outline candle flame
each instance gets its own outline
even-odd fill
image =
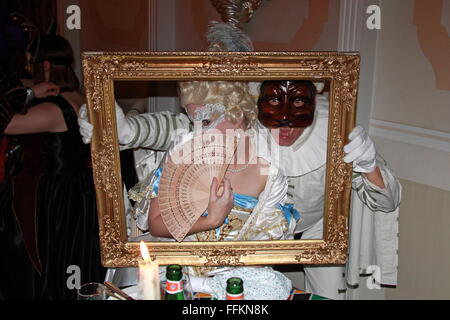
[[[147,247],[143,241],[141,241],[140,244],[140,249],[141,255],[144,260],[144,261],[148,261],[152,260],[150,258],[149,252]]]

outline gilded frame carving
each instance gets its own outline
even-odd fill
[[[231,80],[303,79],[330,79],[330,100],[326,186],[324,214],[324,238],[319,240],[264,241],[178,243],[174,242],[148,242],[152,259],[158,259],[160,264],[204,265],[208,266],[233,265],[296,264],[344,264],[347,258],[348,227],[351,186],[351,164],[343,163],[343,147],[347,142],[347,136],[354,126],[358,85],[360,57],[358,53],[316,52],[261,52],[239,53],[181,52],[152,52],[148,53],[83,53],[83,70],[90,121],[95,125],[91,146],[99,220],[102,263],[106,267],[136,266],[139,258],[139,243],[127,242],[118,145],[115,119],[114,98],[114,80],[186,80],[190,79]]]

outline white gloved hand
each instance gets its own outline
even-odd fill
[[[118,138],[119,143],[123,145],[130,143],[134,136],[134,131],[131,126],[129,121],[125,115],[122,109],[118,104],[116,101],[115,103],[116,119]]]
[[[129,143],[132,139],[134,135],[134,132],[121,107],[115,102],[116,120],[118,136],[119,143],[125,145]],[[87,110],[85,103],[79,110],[78,123],[80,128],[80,132],[82,139],[85,144],[89,144],[91,142],[93,131],[93,125],[88,121]]]
[[[373,142],[362,126],[356,126],[349,135],[350,142],[344,146],[344,151],[346,154],[344,158],[344,162],[348,163],[353,162],[353,171],[363,173],[368,173],[374,171],[376,167],[376,150]]]
[[[82,137],[82,139],[83,143],[88,144],[92,141],[91,140],[93,132],[93,125],[88,121],[88,117],[86,104],[84,104],[80,107],[78,117],[79,131]]]

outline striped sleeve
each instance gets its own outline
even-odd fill
[[[372,183],[362,174],[353,171],[352,188],[357,192],[358,196],[363,203],[368,206],[371,211],[392,212],[399,206],[401,197],[401,186],[398,180],[394,175],[383,158],[377,154],[377,165],[380,169],[385,186],[384,190],[382,189]]]
[[[171,133],[177,130],[183,129],[184,130],[190,130],[190,122],[187,116],[183,114],[177,114],[167,111],[152,113],[146,113],[130,117],[128,119],[134,133],[134,136],[129,144],[120,149],[141,148],[148,148],[154,150],[167,150],[171,141]]]

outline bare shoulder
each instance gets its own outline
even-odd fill
[[[80,108],[85,102],[85,97],[80,93],[76,91],[72,91],[70,92],[65,92],[61,93],[61,96],[70,103],[73,108],[76,112],[78,114]]]
[[[60,109],[56,104],[49,102],[43,102],[32,107],[28,109],[27,113],[23,115],[23,124],[28,126],[25,133],[48,132],[62,132],[67,130],[67,127],[65,123],[64,117]]]
[[[267,180],[268,171],[271,165],[270,162],[265,159],[261,157],[258,157],[257,160],[257,164],[260,171],[261,172],[267,172],[267,174],[261,176],[264,176]]]
[[[61,114],[59,107],[55,104],[51,102],[43,102],[33,106],[28,109],[28,112],[35,113],[46,113],[57,114]]]
[[[262,168],[269,168],[270,166],[270,162],[265,159],[261,157],[256,158],[258,159],[257,162],[258,160],[258,165]]]
[[[257,174],[258,188],[261,192],[263,191],[267,183],[270,165],[270,163],[264,159],[259,157],[258,156],[256,166],[255,166],[257,170]]]

